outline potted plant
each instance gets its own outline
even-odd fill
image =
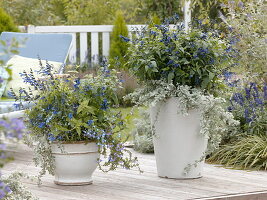
[[[214,32],[208,31],[204,31],[199,27],[192,27],[189,33],[186,33],[182,25],[170,25],[171,20],[177,20],[177,15],[171,19],[165,20],[164,24],[144,28],[130,42],[131,44],[128,51],[129,59],[126,65],[139,79],[144,86],[128,96],[131,99],[138,105],[146,105],[150,107],[150,111],[154,145],[157,164],[158,175],[161,177],[174,178],[197,178],[202,176],[202,168],[206,154],[214,150],[218,145],[220,141],[221,135],[234,128],[239,123],[233,119],[232,114],[225,111],[223,107],[224,99],[214,96],[214,94],[218,95],[222,85],[219,76],[227,65],[232,55],[228,54],[235,51]],[[130,39],[122,37],[126,42]]]
[[[38,73],[43,76],[37,80],[32,71],[29,73],[24,72],[21,75],[25,82],[29,84],[37,92],[27,91],[21,88],[19,96],[10,91],[17,100],[22,99],[29,101],[33,101],[35,105],[31,108],[26,110],[26,123],[29,133],[26,137],[26,143],[34,149],[34,162],[41,167],[39,178],[47,171],[51,174],[55,175],[55,183],[62,185],[83,185],[92,183],[92,174],[98,165],[102,171],[106,172],[121,166],[127,169],[134,167],[138,167],[137,158],[132,156],[131,152],[125,149],[120,132],[124,127],[124,123],[121,114],[111,107],[117,103],[116,90],[121,85],[114,70],[110,71],[105,68],[101,68],[96,76],[90,75],[85,79],[82,80],[71,77],[62,76],[58,77],[52,73],[52,66],[48,65],[42,66]]]

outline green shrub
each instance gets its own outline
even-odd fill
[[[11,17],[12,16],[9,16],[1,7],[0,9],[0,33],[2,33],[4,31],[18,32],[19,31],[17,27],[14,23]]]
[[[104,25],[111,24],[114,19],[115,12],[118,8],[119,4],[118,0],[86,0],[61,0],[63,1],[64,9],[64,14],[67,18],[67,24],[72,25],[98,25],[102,24]]]
[[[142,153],[153,153],[154,151],[153,141],[152,136],[152,132],[150,120],[149,112],[145,110],[140,110],[140,116],[143,116],[139,119],[135,119],[135,121],[134,122],[136,127],[133,132],[134,140],[134,150],[135,150]]]
[[[267,135],[254,135],[252,136],[244,137],[232,143],[224,145],[209,158],[208,161],[211,162],[226,165],[224,166],[234,168],[241,169],[248,169],[263,170],[267,170]]]
[[[156,14],[152,14],[154,15],[150,16],[150,21],[149,28],[151,28],[156,25],[160,25],[161,24],[161,20],[160,19]]]
[[[0,7],[2,7],[7,13],[13,17],[14,21],[16,24],[25,26],[30,24],[38,26],[43,25],[52,25],[59,24],[64,21],[64,18],[60,18],[62,17],[55,5],[58,7],[62,6],[62,3],[58,3],[62,0],[55,1],[57,0],[26,0],[28,1],[22,0],[0,0]]]
[[[141,12],[145,15],[149,16],[150,15],[156,14],[161,18],[159,19],[164,19],[173,16],[174,14],[178,14],[180,15],[182,14],[181,9],[182,4],[180,2],[182,1],[172,0],[167,0],[169,1],[163,0],[143,0],[141,4]]]
[[[122,68],[125,61],[125,59],[124,57],[126,53],[128,48],[128,44],[122,40],[121,36],[126,37],[128,37],[128,29],[125,22],[123,15],[124,14],[120,11],[118,11],[116,15],[116,18],[114,24],[113,30],[111,34],[111,38],[110,57],[110,61],[112,65],[116,66],[116,68]]]
[[[260,81],[258,79],[263,79],[267,82],[267,66],[266,68],[267,58],[266,54],[267,44],[266,40],[267,36],[267,22],[266,18],[267,12],[267,2],[254,0],[250,3],[245,3],[240,9],[235,7],[231,9],[234,11],[229,13],[230,17],[226,18],[226,22],[229,27],[230,31],[229,35],[231,39],[231,43],[235,44],[235,48],[239,53],[239,55],[236,62],[239,64],[236,68],[237,72],[241,72],[243,76],[245,72],[252,80]]]

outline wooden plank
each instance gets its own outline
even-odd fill
[[[84,64],[83,63],[87,62],[88,49],[87,46],[87,34],[86,32],[82,32],[81,34],[80,32],[80,64]]]
[[[79,196],[81,200],[90,199],[95,199],[104,200],[109,199],[114,200],[133,199],[131,200],[151,199],[155,200],[174,199],[180,199],[178,200],[189,199],[222,198],[219,200],[225,200],[224,197],[236,196],[237,197],[250,193],[254,193],[253,199],[257,197],[255,193],[260,193],[263,199],[256,200],[263,200],[267,191],[267,172],[252,172],[233,170],[221,168],[211,165],[205,164],[204,169],[204,177],[199,179],[187,180],[180,180],[160,178],[157,176],[154,154],[147,155],[133,152],[133,154],[139,157],[140,167],[146,171],[140,175],[137,170],[127,170],[120,168],[115,171],[104,173],[97,169],[93,175],[94,185],[82,186],[58,186],[53,183],[54,178],[50,175],[43,176],[43,185],[39,187],[27,180],[24,181],[29,188],[42,199],[72,200]],[[7,164],[3,170],[3,174],[9,174],[16,170],[21,170],[32,175],[37,175],[40,168],[33,165],[32,158],[32,153],[30,149],[23,146],[19,146],[17,151],[14,146],[8,151],[15,155],[16,160]],[[242,200],[240,199],[226,199],[229,200]]]
[[[76,54],[77,50],[76,43],[76,33],[72,33],[72,41],[70,50],[69,55],[69,61],[72,63],[76,63]]]
[[[102,49],[103,57],[104,55],[107,59],[109,55],[110,45],[110,34],[107,32],[103,32],[102,35]]]
[[[266,200],[267,198],[267,193],[265,192],[257,192],[253,193],[249,193],[234,195],[219,196],[207,198],[202,198],[200,199],[203,200]],[[199,199],[201,198],[195,198],[197,199],[195,200]]]
[[[95,64],[99,63],[98,62],[99,50],[99,39],[98,32],[92,32],[91,35],[91,62]]]

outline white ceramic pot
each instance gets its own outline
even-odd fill
[[[153,138],[154,147],[157,166],[158,176],[163,177],[181,179],[198,178],[202,176],[202,170],[204,161],[198,163],[196,167],[192,166],[187,174],[185,168],[189,165],[193,164],[201,158],[206,150],[207,144],[207,138],[206,138],[200,134],[200,112],[196,110],[190,110],[189,115],[185,116],[178,114],[178,109],[179,102],[177,98],[171,97],[165,102],[159,103],[155,106],[150,108],[151,121],[155,126],[155,134]]]
[[[55,158],[55,178],[54,183],[60,185],[81,185],[92,184],[92,175],[98,165],[97,160],[99,158],[98,147],[95,143],[89,143],[85,144],[84,142],[78,142],[74,143],[62,143],[63,149],[60,148],[58,144],[52,144],[52,153]]]

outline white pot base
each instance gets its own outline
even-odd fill
[[[93,182],[93,180],[86,182],[72,182],[74,183],[68,182],[55,181],[53,182],[57,185],[70,186],[78,186],[87,185],[91,185]]]
[[[163,176],[158,175],[158,177],[167,179],[182,180],[186,180],[199,179],[203,177],[201,174],[201,176],[189,177],[174,178],[173,177]]]

